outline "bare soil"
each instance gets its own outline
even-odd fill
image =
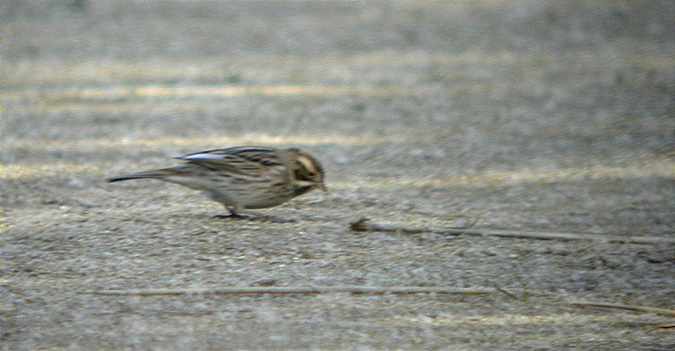
[[[386,349],[519,350],[674,350],[675,333],[655,328],[674,319],[649,313],[572,307],[568,301],[585,300],[671,308],[675,307],[675,246],[580,241],[556,241],[419,233],[351,232],[348,223],[364,216],[389,225],[447,227],[476,222],[476,228],[589,233],[601,236],[675,237],[675,2],[666,0],[587,1],[583,0],[321,2],[307,1],[5,1],[0,6],[0,350]],[[260,213],[295,220],[291,223],[217,220],[223,207],[183,187],[152,181],[106,184],[105,177],[174,164],[173,156],[204,149],[244,144],[302,147],[316,155],[326,166],[330,193],[313,193]],[[497,287],[509,292],[478,296],[429,294],[369,296],[344,294],[277,296],[99,296],[85,293],[98,289],[203,288],[256,285],[291,286],[402,286]]]

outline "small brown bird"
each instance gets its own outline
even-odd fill
[[[296,148],[281,149],[253,146],[240,146],[222,149],[215,149],[188,154],[175,158],[186,162],[176,167],[147,171],[110,178],[108,182],[113,182],[136,179],[156,179],[185,186],[192,189],[205,192],[211,199],[224,205],[230,211],[230,217],[242,217],[239,212],[243,209],[257,209],[274,207],[317,188],[326,191],[323,168],[317,159],[307,153]]]

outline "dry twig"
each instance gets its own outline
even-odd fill
[[[260,295],[264,294],[281,295],[300,294],[307,295],[335,293],[370,294],[370,295],[391,294],[412,294],[425,293],[448,294],[471,295],[481,295],[494,293],[495,289],[485,288],[461,288],[439,287],[412,287],[408,286],[392,287],[374,287],[352,286],[336,286],[332,287],[234,287],[191,289],[145,289],[123,290],[101,290],[85,292],[89,294],[104,295],[124,295],[147,296],[206,295]]]
[[[662,325],[658,325],[652,330],[657,331],[675,331],[675,324],[660,324]]]
[[[430,232],[447,235],[467,235],[490,236],[521,238],[548,240],[591,240],[621,243],[652,244],[675,244],[675,239],[655,237],[629,236],[612,236],[600,234],[567,233],[561,232],[543,232],[527,231],[484,229],[468,227],[466,228],[441,228],[419,227],[408,227],[386,224],[371,223],[368,218],[362,218],[349,224],[352,231],[365,232],[390,232],[408,234],[412,234]]]
[[[675,310],[671,309],[665,309],[649,307],[633,305],[616,304],[608,303],[599,303],[578,301],[569,303],[574,306],[581,307],[592,307],[614,309],[618,309],[649,313],[665,316],[671,317],[675,317]]]

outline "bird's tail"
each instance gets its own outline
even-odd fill
[[[162,179],[171,176],[175,176],[180,174],[179,169],[175,168],[165,168],[167,169],[162,169],[145,171],[131,174],[108,178],[107,181],[111,183],[114,182],[130,180],[137,179]]]

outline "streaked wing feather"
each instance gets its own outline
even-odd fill
[[[263,147],[258,147],[243,146],[221,149],[215,149],[197,152],[177,157],[179,159],[214,170],[221,170],[237,174],[256,177],[265,176],[270,170],[269,166],[279,166],[284,164],[279,159],[275,149]]]

